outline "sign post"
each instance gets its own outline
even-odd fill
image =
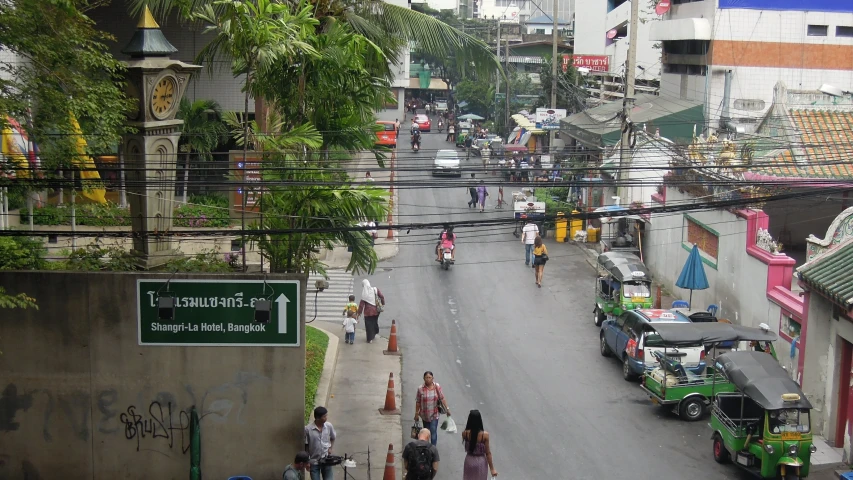
[[[229,346],[260,347],[299,347],[301,337],[300,282],[296,280],[139,280],[137,282],[137,304],[138,340],[140,345],[157,346]],[[270,322],[265,324],[255,322],[255,303],[259,300],[269,300],[276,305],[270,312]],[[158,297],[174,297],[175,312],[173,320],[160,320],[157,302]]]

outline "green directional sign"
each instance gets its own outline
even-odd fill
[[[299,280],[170,280],[141,280],[137,281],[137,314],[140,345],[182,346],[288,346],[295,347],[300,345],[300,309]],[[158,311],[158,297],[174,297],[175,311],[173,320],[161,320]],[[271,301],[270,322],[265,324],[255,322],[255,305],[258,300]]]

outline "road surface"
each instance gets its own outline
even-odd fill
[[[503,479],[673,479],[709,480],[749,478],[732,466],[716,465],[711,455],[710,432],[706,421],[687,423],[651,404],[637,384],[622,380],[620,364],[598,354],[598,330],[592,323],[593,272],[576,246],[549,242],[550,256],[541,290],[535,286],[532,269],[524,266],[523,247],[509,226],[458,230],[457,263],[448,271],[440,270],[433,252],[438,230],[401,232],[399,255],[382,264],[370,281],[382,290],[390,304],[405,303],[406,316],[397,319],[403,355],[403,443],[407,442],[414,411],[414,396],[425,370],[431,370],[443,388],[461,433],[469,410],[479,408],[492,438],[492,450],[496,468]],[[496,187],[484,213],[466,207],[468,195],[463,187],[400,189],[398,222],[451,221],[512,216],[511,210],[494,210]],[[448,184],[454,179],[430,178],[429,169],[436,148],[454,148],[438,133],[424,133],[421,153],[409,149],[408,121],[401,130],[398,154],[399,179]],[[460,479],[465,456],[460,436],[439,432],[440,472],[437,479]],[[390,318],[381,319],[383,335],[387,335]],[[481,160],[474,156],[464,167],[475,168]],[[420,171],[401,171],[418,166]],[[498,177],[484,176],[488,183]]]

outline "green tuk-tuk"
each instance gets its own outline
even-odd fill
[[[649,332],[645,336],[645,347],[659,348],[651,352],[661,366],[644,373],[640,387],[649,395],[652,402],[659,405],[671,407],[685,421],[697,421],[706,415],[710,401],[718,393],[734,392],[736,387],[722,375],[713,360],[717,345],[732,343],[736,346],[741,342],[765,344],[775,341],[777,336],[767,328],[755,328],[725,323],[659,323],[646,325]],[[687,349],[692,349],[701,348],[700,361],[695,365],[689,365],[680,361]]]
[[[595,292],[594,324],[599,328],[607,316],[618,316],[629,310],[647,308],[652,308],[651,284],[652,280],[651,275],[638,256],[624,252],[609,252],[599,255],[597,260],[598,270],[598,278],[596,279]]]
[[[737,388],[734,392],[717,394],[712,409],[711,421],[714,459],[719,463],[725,463],[733,460],[735,464],[762,478],[797,480],[809,476],[810,456],[817,450],[813,444],[810,426],[810,411],[812,406],[798,385],[771,355],[755,351],[740,351],[720,355],[717,362],[721,373]]]
[[[465,142],[466,138],[472,134],[473,125],[468,122],[459,122],[456,132],[455,143],[455,147],[461,147],[465,146]]]

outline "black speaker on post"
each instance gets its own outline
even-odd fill
[[[158,318],[161,320],[174,320],[175,314],[175,301],[173,297],[158,297],[157,304],[158,302]]]
[[[254,322],[259,323],[266,324],[270,322],[271,314],[271,301],[267,300],[257,300],[255,303],[255,309]]]

